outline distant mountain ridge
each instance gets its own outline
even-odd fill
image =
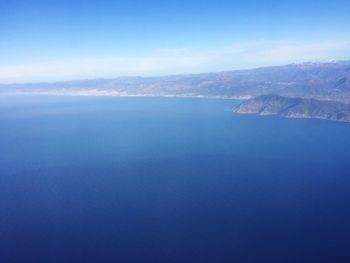
[[[350,103],[350,61],[341,61],[339,62],[311,63],[291,64],[287,65],[252,69],[187,75],[180,75],[157,77],[121,77],[113,79],[103,79],[83,80],[48,83],[14,84],[0,84],[0,94],[36,94],[69,95],[142,96],[167,96],[225,98],[248,98],[268,94],[274,94],[289,97],[311,98],[323,100],[331,100]]]
[[[350,122],[350,104],[346,104],[333,101],[322,101],[314,99],[290,98],[280,96],[271,94],[273,95],[262,95],[245,101],[233,109],[234,113],[247,114],[270,115],[276,115],[289,118],[310,118],[323,119],[337,121]]]

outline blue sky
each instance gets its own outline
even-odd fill
[[[331,1],[282,1],[228,1],[224,0],[218,1],[175,1],[138,1],[134,0],[122,1],[86,0],[82,1],[64,0],[57,1],[11,0],[0,0],[0,82],[44,81],[102,77],[114,77],[122,75],[155,75],[204,72],[256,67],[306,61],[324,61],[332,59],[343,60],[350,59],[350,1],[335,0]]]

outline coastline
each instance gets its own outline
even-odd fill
[[[247,100],[253,98],[253,96],[229,96],[231,97],[223,96],[215,96],[193,95],[188,95],[182,94],[184,95],[168,94],[134,94],[119,92],[90,90],[86,91],[82,91],[64,92],[59,91],[43,92],[8,92],[0,93],[0,96],[57,96],[80,97],[149,97],[172,98],[181,98],[204,99],[212,99],[233,100]]]

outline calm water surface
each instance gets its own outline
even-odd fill
[[[233,115],[229,109],[238,102],[227,100],[157,98],[89,98],[67,97],[10,97],[0,97],[0,262],[85,262],[160,262],[164,263],[223,262],[279,262],[350,262],[350,124],[315,120],[297,120],[268,117]]]

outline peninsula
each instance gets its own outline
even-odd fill
[[[335,121],[350,122],[350,105],[339,102],[312,99],[298,98],[291,98],[271,94],[269,95],[263,95],[244,101],[233,109],[234,113],[245,114],[272,115],[276,115],[289,118],[310,118],[331,120]]]

